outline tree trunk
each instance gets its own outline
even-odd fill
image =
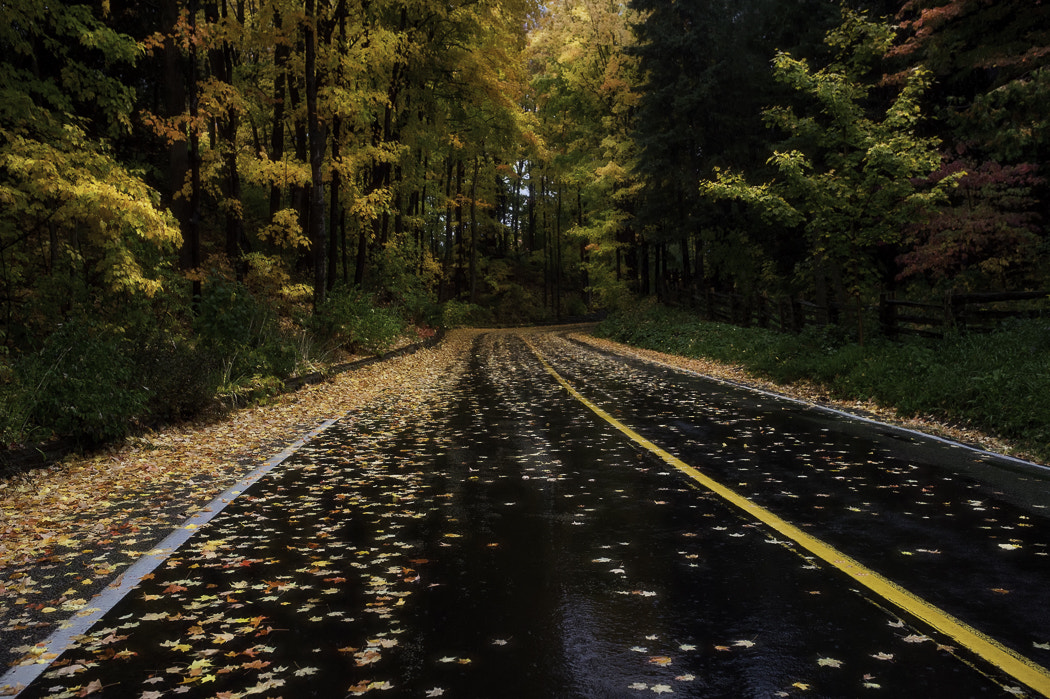
[[[275,8],[274,13],[274,27],[278,36],[278,40],[274,50],[273,122],[272,126],[270,150],[270,160],[275,163],[283,160],[285,144],[285,97],[287,64],[290,56],[290,45],[281,37],[282,25],[282,18],[279,10]],[[271,183],[268,214],[271,221],[281,208],[282,200],[282,185],[275,181]]]
[[[305,76],[311,176],[309,204],[309,237],[313,254],[313,279],[314,291],[313,298],[315,311],[326,301],[326,229],[324,223],[324,199],[322,166],[326,137],[318,116],[317,39],[316,0],[306,0],[305,55]]]
[[[329,291],[333,288],[337,276],[338,244],[337,226],[339,225],[340,217],[339,213],[340,179],[339,165],[341,129],[341,120],[338,116],[333,118],[332,131],[332,169],[330,191],[330,204],[328,248],[326,286]]]
[[[561,305],[562,289],[562,254],[561,250],[562,198],[562,185],[559,184],[556,205],[554,246],[552,260],[554,267],[554,300],[555,316],[560,321],[562,313]]]
[[[471,231],[469,265],[469,297],[471,303],[476,303],[477,299],[477,254],[478,240],[477,199],[477,185],[480,165],[479,156],[475,155],[474,160],[471,185],[470,220]]]

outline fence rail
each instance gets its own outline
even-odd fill
[[[940,338],[951,332],[986,332],[1000,326],[1005,319],[1050,317],[1050,291],[1027,291],[992,293],[948,293],[940,303],[895,298],[885,293],[876,305],[865,310],[877,315],[882,332],[887,336],[913,335]],[[750,327],[772,328],[784,332],[798,332],[806,327],[835,325],[856,314],[855,308],[847,310],[837,304],[819,304],[803,299],[750,296],[707,290],[692,294],[689,300],[692,306],[709,320]]]

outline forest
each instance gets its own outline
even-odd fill
[[[277,391],[288,377],[314,370],[346,352],[381,352],[409,328],[423,337],[440,327],[542,323],[630,306],[640,296],[682,303],[705,290],[836,303],[856,316],[842,321],[863,339],[864,317],[880,294],[935,300],[950,291],[1018,291],[1050,288],[1050,242],[1045,229],[1050,124],[1050,4],[1011,0],[146,0],[55,1],[5,0],[0,25],[0,444],[15,445],[61,436],[95,442],[196,413],[217,398]]]

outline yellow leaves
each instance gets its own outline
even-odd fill
[[[100,273],[110,290],[153,295],[160,289],[159,282],[143,268],[134,250],[140,241],[160,249],[172,249],[181,243],[181,233],[171,214],[158,206],[159,197],[144,181],[116,161],[100,144],[89,139],[79,130],[69,127],[63,133],[64,139],[47,144],[19,137],[9,143],[0,157],[0,164],[11,176],[11,206],[6,207],[1,217],[16,225],[34,225],[44,216],[58,232],[77,231],[78,247],[63,246],[56,252],[91,266]]]
[[[269,241],[278,247],[290,249],[305,248],[309,246],[309,238],[304,234],[300,224],[298,212],[294,209],[283,209],[275,213],[272,222],[259,231],[260,238]]]

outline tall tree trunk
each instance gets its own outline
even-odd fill
[[[328,246],[326,286],[329,291],[333,288],[337,275],[338,247],[339,237],[336,230],[340,220],[339,210],[340,182],[339,162],[340,154],[341,120],[338,116],[333,118],[332,129],[332,169],[330,191],[330,210],[329,221],[330,229],[328,241]]]
[[[453,295],[453,277],[454,241],[453,218],[454,210],[451,196],[452,192],[453,168],[453,159],[450,154],[447,159],[444,190],[446,203],[445,208],[445,241],[442,259],[443,278],[442,283],[448,296],[442,296],[442,300],[445,300]]]
[[[299,75],[292,74],[287,81],[287,89],[291,113],[296,115],[293,128],[296,159],[303,164],[309,162],[308,145],[307,120],[302,118],[300,109],[302,102],[301,84]],[[298,184],[290,184],[290,190],[291,208],[298,212],[301,227],[305,231],[310,230],[309,216],[310,212],[307,189],[303,186]],[[301,35],[298,40],[299,48],[305,49]]]
[[[555,245],[553,250],[554,278],[554,293],[555,315],[556,319],[560,320],[562,313],[562,253],[561,249],[562,203],[562,193],[563,185],[559,184],[557,196],[555,222]]]
[[[309,204],[309,237],[313,254],[313,298],[315,311],[326,301],[326,229],[324,223],[324,199],[322,166],[326,137],[318,115],[317,38],[316,0],[306,0],[305,53],[305,76],[311,176]]]
[[[241,183],[237,160],[238,149],[237,140],[240,115],[238,109],[231,104],[225,107],[225,114],[215,120],[215,133],[224,167],[223,188],[225,216],[225,251],[239,278],[243,276],[242,256],[246,249],[247,240],[244,233]],[[219,46],[208,51],[213,76],[220,82],[232,87],[235,58],[233,45],[224,40]],[[218,5],[213,1],[206,6],[206,15],[210,22],[217,23],[220,18],[225,21],[229,19],[229,9],[227,0],[222,0]]]
[[[530,253],[535,250],[536,230],[537,217],[536,216],[536,194],[535,181],[532,174],[530,165],[528,190],[527,215],[527,230],[526,234],[527,238],[524,242],[525,251]]]
[[[540,229],[543,233],[543,306],[546,311],[549,300],[550,277],[549,234],[548,214],[547,210],[546,201],[547,192],[546,187],[546,176],[542,176],[540,183],[541,211],[542,225]]]
[[[275,163],[284,159],[285,137],[285,97],[287,74],[287,66],[290,55],[290,46],[282,35],[283,21],[279,9],[274,8],[274,27],[278,37],[274,52],[273,118],[270,149],[270,160]],[[274,180],[270,190],[268,215],[270,221],[282,207],[282,186]]]
[[[475,155],[474,160],[471,185],[470,220],[471,231],[470,242],[469,275],[469,296],[471,304],[477,302],[477,276],[478,232],[477,205],[477,187],[480,163],[479,155]]]
[[[358,238],[357,253],[355,259],[354,285],[360,287],[364,282],[366,267],[367,248],[368,238],[368,226],[358,224]]]
[[[683,285],[687,288],[691,287],[692,279],[691,258],[689,248],[689,244],[688,235],[683,235],[679,244],[682,257],[682,279]]]
[[[639,252],[640,291],[643,296],[647,296],[651,294],[651,282],[649,251],[649,243],[643,239],[640,243]]]
[[[190,123],[188,137],[188,150],[187,154],[190,178],[190,195],[183,232],[183,245],[180,257],[183,269],[188,270],[198,270],[202,263],[200,228],[201,212],[201,167],[199,125],[198,66],[197,43],[195,39],[190,43],[188,67],[188,86]],[[202,285],[199,277],[195,275],[191,289],[191,297],[193,308],[198,309],[202,291]],[[189,1],[190,34],[196,39],[198,2],[194,0]]]
[[[465,224],[463,216],[463,179],[465,175],[465,168],[462,159],[457,159],[456,170],[456,202],[455,206],[456,212],[456,231],[458,252],[457,257],[457,266],[455,274],[455,294],[457,298],[463,291],[465,284]]]

